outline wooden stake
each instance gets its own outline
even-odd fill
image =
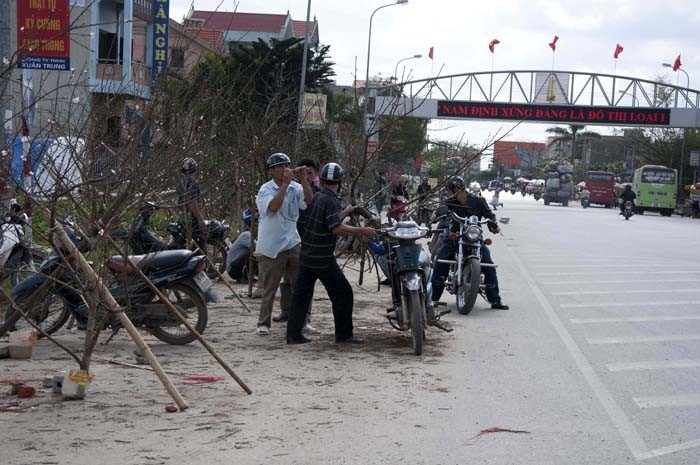
[[[52,228],[52,232],[56,233],[65,247],[76,261],[91,283],[98,290],[100,298],[105,301],[109,309],[116,314],[119,319],[121,324],[127,331],[138,348],[149,363],[166,389],[181,411],[183,411],[188,408],[188,404],[180,394],[151,351],[133,324],[122,310],[113,296],[79,250],[78,250],[60,225]]]

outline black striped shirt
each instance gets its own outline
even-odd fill
[[[340,201],[336,193],[324,187],[313,197],[306,220],[304,233],[302,236],[301,265],[311,268],[324,268],[336,261],[334,253],[337,237],[330,232],[342,222],[340,215],[341,211]]]

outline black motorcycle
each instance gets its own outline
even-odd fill
[[[130,229],[119,229],[111,232],[112,237],[119,242],[128,243],[131,253],[138,255],[168,250],[184,249],[187,245],[185,228],[180,223],[169,223],[166,228],[171,236],[171,242],[166,242],[148,229],[150,219],[157,207],[150,203],[146,203],[140,209]],[[228,237],[230,226],[223,221],[211,220],[204,220],[208,233],[207,247],[206,254],[219,272],[223,274],[225,270],[226,257],[230,243]],[[213,279],[219,277],[215,270],[208,269],[207,274]]]
[[[442,263],[450,263],[449,273],[445,282],[447,291],[456,296],[457,309],[460,314],[467,315],[472,311],[478,295],[485,297],[486,285],[481,271],[481,267],[498,267],[494,264],[481,263],[481,247],[491,244],[491,239],[484,239],[482,225],[487,223],[491,220],[479,221],[478,216],[471,216],[467,218],[463,218],[451,212],[452,218],[459,223],[459,233],[450,233],[448,240],[458,241],[454,259],[438,259]],[[508,222],[503,217],[500,222]]]
[[[84,286],[84,276],[71,270],[55,252],[42,264],[40,272],[29,277],[13,288],[10,294],[14,303],[22,309],[27,317],[49,334],[54,333],[63,326],[72,314],[81,323],[87,320],[87,304],[80,291]],[[187,250],[173,250],[129,257],[132,261],[166,297],[184,318],[188,319],[200,334],[205,330],[208,320],[207,297],[211,292],[212,283],[205,271],[207,263],[204,257]],[[149,286],[122,256],[112,256],[106,262],[106,267],[112,272],[113,282],[110,286],[110,291],[135,325],[145,329],[162,341],[170,344],[181,345],[191,343],[195,338],[176,316],[171,313],[171,309],[153,292]],[[14,305],[9,305],[0,322],[0,336],[22,324],[22,314]],[[107,312],[98,303],[98,321],[111,328],[114,335],[120,328],[119,319]],[[80,238],[71,232],[74,242],[79,242]]]
[[[632,202],[628,200],[628,201],[625,202],[624,207],[622,213],[625,219],[625,220],[629,220],[630,217],[633,216],[633,206],[634,208],[633,202]]]

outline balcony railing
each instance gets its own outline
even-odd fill
[[[106,62],[103,60],[97,64],[96,77],[97,79],[118,81],[122,81],[123,75],[123,65],[115,61],[113,62]],[[139,62],[135,62],[131,61],[131,77],[130,81],[134,83],[141,84],[145,86],[150,86],[151,78],[151,67]]]
[[[151,22],[153,17],[153,4],[152,0],[133,0],[133,11],[134,17],[142,19]]]

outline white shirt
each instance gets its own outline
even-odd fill
[[[261,185],[256,198],[256,202],[260,217],[258,236],[255,252],[256,255],[261,255],[275,259],[279,253],[290,249],[301,243],[301,239],[298,233],[296,225],[299,217],[299,211],[307,208],[304,198],[303,187],[293,180],[288,187],[282,204],[277,212],[273,212],[268,208],[271,201],[279,193],[280,188],[273,179]]]

